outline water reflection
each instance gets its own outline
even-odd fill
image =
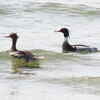
[[[10,73],[16,74],[14,73],[18,73],[22,74],[23,72],[22,68],[23,70],[23,68],[26,69],[30,69],[30,70],[34,68],[40,68],[40,66],[39,61],[32,61],[26,62],[26,61],[21,59],[11,58],[11,67],[13,71]],[[24,74],[31,74],[29,72],[25,72]]]

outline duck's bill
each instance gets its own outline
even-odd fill
[[[4,36],[4,38],[10,38],[10,36]]]
[[[54,32],[60,32],[60,30],[57,31],[56,29]]]

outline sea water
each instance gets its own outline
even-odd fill
[[[62,48],[61,48],[63,40],[63,33],[55,33],[54,30],[59,30],[65,27],[70,30],[70,36],[69,40],[70,44],[84,44],[95,47],[100,49],[100,1],[98,0],[41,0],[0,0],[0,100],[58,100],[96,100],[100,100],[100,52],[83,54],[81,53],[62,53]],[[22,50],[28,50],[40,56],[44,56],[44,59],[40,60],[37,62],[31,62],[23,67],[24,61],[20,66],[20,60],[9,57],[9,50],[11,46],[11,40],[3,37],[8,35],[13,32],[16,32],[19,37],[17,43],[17,49]]]

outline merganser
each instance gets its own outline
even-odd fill
[[[62,28],[58,31],[54,31],[57,32],[62,32],[64,35],[64,41],[62,45],[62,48],[63,52],[73,51],[82,52],[97,52],[99,50],[97,48],[88,46],[86,45],[70,45],[68,41],[69,34],[69,30],[66,28]]]
[[[18,37],[16,33],[12,33],[8,36],[3,36],[6,38],[11,38],[12,40],[12,45],[10,51],[10,56],[17,58],[26,60],[28,62],[29,60],[33,60],[32,61],[41,59],[42,57],[37,56],[34,54],[28,51],[24,50],[17,50],[16,48],[16,44]]]

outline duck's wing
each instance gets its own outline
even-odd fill
[[[94,52],[98,51],[98,49],[94,47],[92,47],[85,45],[74,45],[72,46],[76,47],[76,51],[85,52]]]
[[[81,47],[89,47],[91,46],[83,45],[78,44],[76,45],[72,45],[76,47],[78,46]]]
[[[26,54],[24,52],[20,51],[13,51],[15,52],[10,52],[10,56],[16,57],[17,58],[24,57]]]
[[[20,51],[23,52],[32,60],[33,59],[38,59],[38,56],[37,55],[32,53],[28,51]]]
[[[39,57],[34,54],[28,51],[26,51],[22,50],[24,51],[20,51],[12,52],[11,51],[10,56],[12,56],[16,58],[24,59],[28,61],[31,60],[37,60],[38,58]]]

